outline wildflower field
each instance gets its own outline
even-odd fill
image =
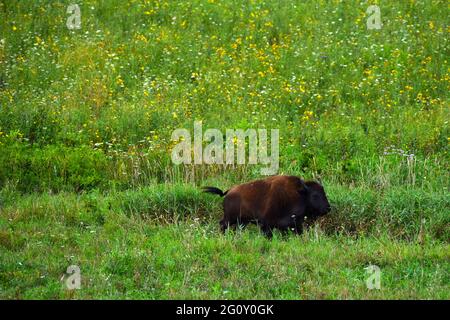
[[[64,1],[42,0],[0,0],[0,299],[419,299],[450,299],[450,205],[449,176],[450,113],[448,92],[450,87],[448,2],[443,0],[357,1],[196,0],[186,1],[154,0],[82,0]],[[254,225],[220,234],[218,222],[222,213],[222,199],[201,193],[200,186],[211,185],[226,190],[236,184],[259,178],[262,165],[173,165],[171,132],[178,128],[193,129],[194,121],[201,121],[203,129],[279,129],[279,174],[297,175],[306,179],[321,179],[333,210],[300,236],[277,234],[268,241]],[[67,266],[80,266],[81,287],[73,291],[66,288]],[[367,288],[367,266],[377,265],[381,272],[380,288]],[[368,29],[368,6],[378,5],[382,26]],[[70,28],[70,5],[78,5],[81,24]]]

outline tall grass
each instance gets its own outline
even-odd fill
[[[448,18],[446,1],[283,1],[195,0],[191,1],[143,0],[76,0],[81,10],[81,30],[69,30],[66,26],[68,1],[31,1],[9,0],[0,2],[0,298],[427,298],[449,298],[448,275],[449,211],[449,109]],[[170,135],[176,127],[193,130],[194,121],[202,121],[203,129],[280,129],[280,173],[322,180],[334,210],[300,237],[282,237],[278,233],[270,243],[252,227],[219,235],[216,222],[221,214],[221,199],[200,193],[200,186],[213,185],[226,189],[235,184],[261,177],[259,165],[174,165],[170,157],[174,144]],[[60,280],[69,264],[81,265],[84,290],[67,291]],[[384,275],[381,291],[367,291],[364,282],[364,266],[378,264]],[[382,30],[366,29],[366,7],[377,2],[381,9]]]
[[[71,32],[66,27],[66,3],[50,1],[9,1],[1,4],[2,45],[0,50],[0,148],[0,185],[13,182],[21,191],[72,190],[80,191],[121,185],[125,188],[165,181],[202,181],[204,177],[221,176],[230,168],[175,168],[170,161],[172,129],[181,127],[192,129],[194,120],[202,120],[205,128],[280,128],[281,171],[310,176],[315,173],[347,183],[359,183],[361,176],[375,185],[424,185],[435,190],[448,186],[448,42],[444,1],[389,2],[381,5],[383,28],[377,31],[365,29],[367,3],[283,1],[242,2],[230,1],[168,1],[84,1],[79,3],[82,15],[82,28]],[[238,177],[256,176],[257,170],[251,166],[240,168]]]

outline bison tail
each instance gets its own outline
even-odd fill
[[[214,194],[216,194],[222,197],[226,195],[228,191],[223,192],[223,191],[215,187],[203,187],[203,192]]]

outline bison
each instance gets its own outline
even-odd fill
[[[323,187],[320,183],[313,181],[305,181],[295,176],[273,176],[265,179],[253,181],[235,186],[225,192],[215,187],[203,187],[203,191],[225,197],[223,205],[224,211],[224,215],[220,222],[220,226],[223,233],[230,226],[238,224],[246,225],[250,223],[257,223],[260,227],[264,234],[270,238],[272,235],[272,230],[276,228],[284,232],[291,230],[298,234],[302,233],[302,225],[306,218],[313,220],[328,213],[331,209]]]

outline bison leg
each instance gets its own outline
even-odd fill
[[[224,233],[229,227],[233,227],[235,230],[236,226],[238,226],[242,228],[246,227],[251,221],[238,219],[234,220],[235,221],[230,221],[225,218],[224,218],[219,222],[221,230]]]
[[[292,227],[291,225],[290,229],[293,233],[297,235],[301,235],[303,231],[303,227],[302,224],[297,222],[298,223],[295,223]]]
[[[264,235],[269,239],[271,239],[273,235],[272,229],[268,224],[262,223],[260,226],[260,228]]]
[[[297,217],[298,216],[293,216],[285,215],[285,218],[281,219],[277,224],[276,227],[285,235],[290,231],[294,232],[293,233],[298,235],[302,233],[302,220]]]
[[[235,226],[236,224],[236,222],[233,222],[228,220],[224,218],[218,223],[220,224],[220,228],[222,233],[226,233],[224,232],[231,226]]]
[[[230,226],[235,226],[238,222],[239,224],[238,218],[240,214],[240,200],[239,196],[235,195],[229,195],[225,197],[224,204],[223,203],[224,211],[224,215],[221,221],[220,222],[220,227],[222,232],[224,233]]]

